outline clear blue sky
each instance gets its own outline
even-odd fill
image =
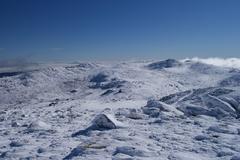
[[[103,60],[135,58],[156,58],[160,59],[167,58],[204,57],[239,57],[240,53],[240,0],[0,0],[0,58],[30,58],[40,60],[87,60],[91,59],[96,60]]]

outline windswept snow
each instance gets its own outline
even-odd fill
[[[96,160],[103,159],[124,160],[128,159],[135,160],[199,160],[238,160],[240,153],[240,104],[239,72],[237,67],[233,68],[230,64],[223,65],[223,61],[218,61],[222,65],[217,65],[210,60],[191,59],[179,61],[170,59],[161,61],[137,61],[113,63],[94,62],[88,63],[42,65],[36,68],[19,71],[10,70],[0,73],[0,159],[83,159]],[[228,63],[233,61],[237,63],[235,58]]]

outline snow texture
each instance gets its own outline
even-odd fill
[[[176,60],[172,59],[157,61],[134,61],[113,63],[107,62],[82,62],[70,64],[43,64],[35,66],[30,66],[21,70],[14,68],[0,68],[0,159],[9,160],[19,159],[23,160],[70,159],[98,160],[103,159],[118,160],[240,160],[240,71],[240,59],[196,59]]]

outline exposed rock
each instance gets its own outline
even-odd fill
[[[145,152],[134,147],[127,146],[123,146],[121,147],[117,147],[116,150],[113,155],[122,154],[128,155],[133,157],[134,156],[142,157],[146,157]]]
[[[4,73],[0,73],[0,78],[11,77],[12,76],[16,76],[21,74],[25,72],[2,72]]]
[[[168,59],[166,60],[152,63],[147,66],[149,69],[156,70],[160,70],[166,68],[176,67],[181,65],[182,64],[178,61],[174,59]]]
[[[24,145],[24,144],[19,141],[13,141],[9,144],[11,148],[12,147],[20,147]]]
[[[179,115],[183,115],[183,113],[175,108],[175,107],[172,106],[164,103],[160,101],[154,100],[150,100],[148,101],[146,106],[142,107],[143,113],[148,115],[152,117],[158,117],[160,114],[160,112],[169,112],[179,116]]]
[[[100,131],[114,129],[124,127],[124,125],[120,122],[115,119],[112,115],[108,114],[101,114],[97,116],[96,117],[92,122],[92,124],[87,128],[83,130],[81,130],[77,132],[72,134],[72,138],[73,137],[80,135],[87,135],[90,131],[94,130],[98,130]]]
[[[115,79],[111,79],[110,81],[104,82],[95,83],[94,85],[90,85],[89,88],[94,89],[99,89],[106,90],[106,89],[119,88],[123,86],[123,85],[126,81]]]
[[[143,119],[143,115],[140,113],[139,112],[137,109],[130,109],[128,114],[125,116],[131,119]]]
[[[209,88],[205,88],[195,89],[191,91],[186,91],[174,94],[161,98],[160,101],[177,106],[177,109],[181,110],[184,114],[192,116],[203,115],[211,116],[216,118],[219,119],[226,117],[233,117],[237,118],[239,115],[239,101],[234,94],[234,90],[230,89],[222,88],[217,88],[211,87]]]
[[[214,125],[216,126],[211,126],[207,129],[210,131],[217,132],[217,133],[232,134],[238,134],[238,132],[236,128],[235,127],[231,127],[227,125],[222,126],[224,125]]]
[[[217,157],[219,157],[232,156],[234,153],[231,151],[226,151],[222,150],[217,152]]]
[[[45,148],[40,147],[39,149],[38,147],[37,153],[43,153],[47,151]]]
[[[203,135],[199,135],[194,138],[194,139],[198,141],[201,141],[209,139],[207,136]]]
[[[78,156],[82,156],[83,155],[85,150],[87,150],[82,146],[78,146],[72,150],[67,156],[62,159],[65,160],[71,159]]]
[[[114,91],[110,89],[101,94],[101,96],[105,96],[110,94],[114,92]]]
[[[107,77],[108,77],[106,74],[102,73],[98,73],[98,74],[93,76],[90,80],[90,82],[101,83],[102,82],[106,82],[107,81]]]
[[[14,121],[14,122],[11,123],[12,128],[13,127],[17,127],[21,126],[19,123]]]
[[[76,93],[78,91],[74,89],[69,92],[71,93]]]

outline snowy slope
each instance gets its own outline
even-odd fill
[[[236,67],[224,67],[197,60],[183,60],[179,61],[170,59],[159,61],[137,61],[113,63],[96,62],[67,64],[54,64],[42,65],[24,70],[8,70],[1,69],[0,78],[0,159],[115,159],[133,159],[182,160],[193,159],[227,160],[240,158],[240,129],[239,125],[240,105],[240,70]]]

